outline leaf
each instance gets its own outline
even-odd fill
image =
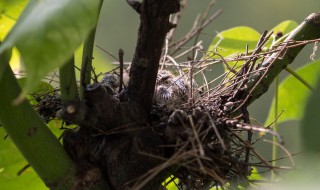
[[[304,112],[304,108],[310,94],[310,90],[294,77],[290,75],[282,81],[279,87],[279,92],[278,113],[281,113],[282,109],[284,111],[278,119],[278,123],[284,122],[290,120],[300,120],[302,117]],[[310,85],[315,86],[317,78],[320,74],[320,61],[316,61],[318,62],[308,64],[302,68],[298,69],[297,74],[298,74],[307,81]],[[275,100],[273,99],[269,113],[265,125],[268,125],[274,121],[275,117],[274,118],[275,108]]]
[[[304,108],[303,115],[301,123],[301,131],[302,143],[304,150],[306,153],[313,154],[315,153],[319,156],[315,158],[319,161],[316,162],[319,164],[320,146],[319,147],[320,127],[320,78],[319,71],[318,74],[313,78],[316,78],[314,82],[314,85],[317,80],[317,84],[315,90],[306,102],[306,106],[303,106],[300,108]],[[319,61],[317,65],[319,65]]]
[[[9,18],[4,15],[2,16],[0,16],[0,42],[3,41],[3,40],[9,31],[12,27],[14,25],[15,21]]]
[[[251,175],[249,176],[249,180],[255,181],[264,180],[266,179],[261,175],[256,167],[252,167]]]
[[[292,20],[287,20],[280,23],[276,26],[270,30],[270,32],[273,31],[272,37],[271,35],[272,40],[268,40],[270,41],[264,46],[270,48],[273,43],[277,40],[277,33],[280,32],[283,34],[281,35],[285,35],[287,34],[293,30],[298,26],[298,23]]]
[[[274,35],[278,32],[283,32],[281,33],[286,34],[290,32],[298,26],[298,23],[292,20],[288,20],[284,21],[280,23],[269,31],[274,31]]]
[[[7,49],[16,46],[20,52],[28,77],[26,85],[23,88],[23,93],[24,95],[30,92],[41,79],[49,72],[64,64],[72,55],[76,49],[86,37],[90,31],[95,25],[97,21],[100,0],[93,0],[89,1],[85,0],[51,0],[41,1],[31,0],[20,18],[0,47],[0,54]]]
[[[2,16],[6,16],[12,19],[16,20],[19,16],[22,11],[28,2],[28,0],[0,0],[0,19]]]
[[[31,167],[28,167],[19,177],[17,174],[20,170],[24,168],[28,163],[21,154],[10,138],[8,137],[4,140],[6,134],[2,126],[0,129],[0,179],[1,189],[9,189],[38,190],[43,190],[48,189],[39,177]],[[62,120],[51,120],[47,125],[51,131],[57,138],[61,136],[63,131],[60,128],[62,124]],[[48,84],[49,83],[41,82],[38,88],[37,92],[44,92],[53,87]],[[23,79],[18,82],[23,82]]]
[[[177,178],[174,179],[174,176],[171,176],[167,178],[162,184],[167,190],[175,190],[179,189],[177,187],[178,182],[179,184],[179,179]],[[175,180],[172,180],[173,179]]]
[[[249,27],[241,26],[242,27],[237,27],[226,30],[219,33],[213,40],[211,44],[208,49],[208,53],[207,57],[212,58],[221,58],[218,56],[213,54],[218,53],[224,58],[225,58],[229,56],[239,54],[245,52],[246,52],[246,45],[248,45],[248,51],[250,51],[254,50],[258,41],[260,37],[260,34],[255,30]],[[229,67],[233,67],[236,62],[228,62]],[[236,66],[241,66],[244,62],[243,61],[239,61]],[[227,70],[226,66],[225,69]],[[217,50],[218,52],[215,51]]]
[[[30,190],[43,190],[48,189],[33,169],[29,166],[19,177],[17,174],[20,170],[24,168],[28,163],[21,154],[10,138],[8,137],[4,140],[6,134],[3,128],[1,126],[0,131],[0,179],[1,189],[6,190],[12,189],[13,190],[17,189]],[[62,124],[62,120],[51,120],[47,125],[50,130],[54,133],[57,138],[61,136],[63,131],[60,128]],[[43,81],[42,87],[44,84],[47,88],[49,84],[45,85]]]
[[[38,85],[27,95],[27,97],[31,105],[33,105],[37,104],[37,101],[36,101],[34,96],[32,95],[42,95],[44,96],[50,94],[54,94],[54,89],[52,85],[46,82],[42,81],[40,81]],[[18,82],[20,86],[24,86],[27,81],[27,79],[25,76],[24,78],[20,78],[19,77]]]
[[[15,21],[19,16],[26,5],[28,1],[29,0],[0,0],[0,41],[2,41],[13,26],[15,23]]]
[[[48,189],[34,171],[31,167],[27,168],[19,177],[17,174],[20,170],[28,164],[23,157],[10,138],[4,139],[6,134],[3,128],[0,128],[0,143],[0,179],[1,189],[6,190],[10,190],[10,189],[14,190],[18,189],[29,190],[43,190]]]
[[[37,94],[41,95],[40,94],[44,95],[49,94],[53,94],[55,89],[54,88],[50,83],[42,81],[40,81],[36,87],[35,85],[35,88],[29,93],[32,94]],[[26,78],[28,77],[23,77],[25,78],[20,78],[19,77],[18,82],[20,86],[24,86],[28,79]]]
[[[255,30],[249,27],[241,26],[242,27],[237,27],[226,30],[219,33],[213,40],[210,46],[209,47],[208,52],[213,51],[217,48],[216,47],[222,50],[218,53],[224,57],[226,57],[232,55],[232,54],[245,52],[246,48],[246,44],[247,46],[248,44],[249,50],[253,50],[255,47],[260,37],[260,34]]]
[[[65,151],[58,140],[47,127],[43,121],[27,101],[23,101],[20,105],[12,105],[13,100],[17,97],[21,90],[13,73],[10,67],[7,66],[0,76],[0,87],[1,95],[0,102],[0,119],[4,128],[24,156],[41,177],[46,184],[47,185],[56,184],[58,189],[62,186],[66,188],[71,188],[72,184],[64,180],[67,175],[73,176],[74,166],[70,158]],[[4,60],[3,65],[8,65],[8,60],[5,56],[1,61]]]

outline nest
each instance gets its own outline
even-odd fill
[[[247,74],[241,73],[253,64],[242,64],[236,71],[232,70],[225,72],[218,85],[212,88],[208,87],[210,82],[199,85],[195,80],[204,69],[218,62],[223,63],[222,59],[207,58],[193,62],[192,70],[190,69],[185,72],[176,67],[167,66],[159,70],[155,89],[153,106],[149,121],[152,137],[145,139],[145,143],[155,143],[156,148],[142,145],[138,149],[140,155],[157,160],[154,168],[134,179],[132,183],[132,189],[139,189],[150,181],[156,176],[163,173],[169,174],[172,178],[171,182],[178,178],[177,187],[197,190],[217,186],[222,186],[228,182],[236,187],[239,185],[248,186],[248,178],[251,174],[252,166],[274,169],[271,164],[259,155],[251,145],[256,141],[262,139],[261,134],[268,133],[277,137],[282,144],[281,136],[267,128],[250,124],[249,114],[246,108],[247,95],[242,88],[247,79]],[[103,88],[115,101],[121,102],[118,90],[120,85],[118,72],[114,71],[104,75],[100,83],[93,84]],[[123,126],[112,129],[96,126],[93,133],[104,136],[103,139],[116,134],[131,133],[132,128]],[[100,155],[105,148],[101,143],[107,143],[103,140],[89,140],[88,144],[96,144],[95,155]],[[68,118],[65,114],[61,116],[75,124],[75,118]],[[143,124],[139,126],[143,129],[136,128],[137,131],[146,129]],[[181,67],[191,67],[187,61],[186,65],[180,64]],[[258,135],[258,139],[253,139],[254,132]],[[161,143],[157,142],[157,137],[161,137]],[[73,141],[67,150],[74,146]],[[79,156],[72,156],[78,161]],[[85,145],[81,144],[82,152]],[[91,155],[92,148],[88,148]],[[127,84],[124,80],[124,89]],[[169,66],[170,63],[163,63]],[[65,143],[69,144],[70,139]],[[171,73],[181,73],[176,75]],[[197,51],[201,51],[200,47]]]
[[[174,183],[180,189],[200,190],[216,186],[223,187],[227,183],[235,189],[239,186],[247,186],[251,182],[247,179],[251,174],[252,166],[266,168],[272,170],[281,168],[273,166],[258,153],[253,147],[254,143],[263,138],[264,134],[270,134],[278,138],[279,146],[283,143],[281,136],[267,127],[252,124],[246,107],[261,95],[252,94],[253,90],[260,84],[269,66],[265,67],[260,67],[266,57],[272,53],[279,52],[278,56],[284,52],[288,44],[281,44],[268,52],[260,53],[272,33],[264,32],[255,49],[250,55],[246,54],[225,58],[220,55],[216,48],[211,52],[205,52],[200,41],[189,49],[176,56],[168,55],[170,45],[166,44],[160,62],[154,94],[152,108],[150,113],[144,113],[135,102],[130,102],[126,96],[126,89],[129,78],[126,72],[122,75],[116,70],[104,74],[103,79],[86,87],[84,94],[84,101],[69,102],[63,105],[56,115],[69,123],[81,126],[76,129],[65,130],[63,138],[63,143],[66,150],[78,167],[78,184],[77,189],[84,189],[102,180],[107,181],[111,189],[154,189],[156,185],[162,184],[162,190],[170,183]],[[210,81],[203,72],[218,64],[224,65],[225,71],[222,75]],[[201,27],[196,27],[196,31],[189,34],[188,40],[195,36],[210,22],[218,15],[215,14],[202,22]],[[176,52],[186,42],[183,38],[176,47],[172,46],[172,52]],[[176,61],[184,55],[193,55],[187,61],[183,62]],[[252,77],[257,73],[259,78]],[[231,62],[239,64],[228,64]]]
[[[99,82],[88,86],[86,90],[86,102],[72,102],[62,105],[58,94],[37,98],[39,102],[36,108],[48,123],[53,117],[54,113],[59,109],[57,115],[68,123],[77,124],[80,128],[65,130],[64,135],[64,146],[71,157],[77,164],[81,186],[89,186],[102,179],[109,179],[116,190],[123,187],[118,185],[117,176],[118,160],[110,170],[110,155],[121,157],[127,154],[134,154],[134,159],[138,155],[144,158],[133,161],[135,165],[145,164],[146,168],[129,182],[132,189],[140,189],[159,175],[170,180],[163,183],[163,189],[170,183],[175,183],[178,188],[198,190],[216,186],[222,187],[227,182],[235,187],[239,185],[246,186],[250,183],[248,178],[251,174],[252,166],[274,169],[272,165],[261,156],[253,147],[254,143],[263,138],[263,134],[268,133],[277,137],[279,142],[283,143],[280,135],[265,127],[250,124],[249,114],[246,108],[248,93],[242,90],[247,80],[248,73],[244,73],[253,63],[250,59],[258,55],[246,58],[250,63],[241,65],[237,68],[227,70],[220,78],[200,84],[194,80],[200,76],[205,77],[201,72],[218,63],[224,63],[225,59],[219,59],[208,57],[179,64],[180,67],[172,66],[171,62],[163,62],[164,66],[159,70],[156,83],[152,110],[148,121],[141,121],[148,124],[148,130],[145,134],[146,124],[137,124],[136,128],[129,125],[124,126],[118,115],[128,115],[129,118],[136,114],[118,110],[123,105],[119,91],[120,75],[117,71],[105,73],[103,79]],[[127,145],[138,141],[143,144],[134,147]],[[210,88],[210,83],[218,81],[218,85]],[[118,154],[113,155],[117,148],[121,149]],[[125,146],[128,150],[124,153],[120,153]],[[123,144],[124,139],[134,139]],[[195,51],[202,51],[199,45]],[[126,88],[126,81],[123,81],[124,88]],[[253,139],[254,133],[259,138]],[[191,68],[184,71],[180,68]],[[110,151],[110,146],[116,148]],[[239,61],[244,59],[238,56]],[[148,163],[149,158],[153,161]],[[217,52],[211,55],[215,56]],[[140,120],[136,118],[131,120]]]
[[[262,138],[261,134],[269,133],[278,137],[279,142],[283,143],[280,135],[267,128],[250,124],[249,114],[246,108],[239,107],[245,102],[245,97],[241,92],[241,87],[234,85],[235,82],[240,83],[231,76],[229,71],[224,74],[229,75],[214,88],[205,90],[194,82],[195,75],[191,78],[186,78],[185,74],[172,77],[162,82],[158,79],[156,89],[164,89],[160,91],[155,91],[155,103],[153,107],[152,122],[153,129],[160,134],[164,139],[167,157],[162,159],[167,160],[152,172],[159,171],[165,166],[175,166],[166,171],[172,174],[172,178],[170,182],[179,179],[176,186],[182,189],[186,188],[195,190],[200,189],[204,189],[215,186],[221,186],[228,182],[236,187],[237,185],[247,186],[249,182],[248,178],[251,174],[252,166],[254,166],[272,169],[274,167],[257,153],[252,146],[254,133],[258,134],[259,140]],[[245,80],[245,77],[234,74],[238,79]],[[252,162],[260,159],[260,164],[255,165]],[[150,173],[141,178],[147,178]],[[167,86],[162,83],[171,83]],[[201,61],[198,62],[200,67]]]
[[[250,124],[249,114],[246,108],[248,93],[243,91],[243,86],[248,82],[249,68],[255,63],[251,60],[254,56],[245,58],[251,63],[232,68],[218,78],[209,81],[204,77],[202,85],[194,79],[205,76],[202,71],[218,63],[224,63],[229,60],[209,57],[182,63],[177,68],[175,63],[163,61],[163,67],[159,69],[154,95],[153,105],[149,121],[141,121],[149,125],[147,133],[145,124],[134,126],[124,125],[123,120],[139,120],[132,111],[132,106],[128,106],[128,114],[123,107],[125,102],[121,98],[121,93],[118,92],[120,84],[120,74],[116,71],[106,73],[101,81],[87,87],[85,95],[85,102],[72,102],[62,105],[58,94],[48,96],[44,98],[39,98],[37,109],[47,122],[53,119],[54,112],[60,109],[57,114],[61,118],[68,123],[75,124],[81,127],[64,131],[64,146],[71,157],[78,165],[79,187],[89,186],[102,179],[108,179],[116,190],[124,187],[119,184],[117,171],[121,161],[110,160],[111,156],[120,158],[129,154],[135,154],[128,157],[137,159],[129,166],[145,164],[145,168],[137,171],[137,175],[133,178],[127,178],[132,189],[139,189],[160,175],[163,180],[171,176],[170,180],[163,184],[163,189],[171,182],[176,184],[177,188],[194,190],[203,189],[215,186],[222,186],[227,183],[233,184],[235,188],[239,185],[247,186],[249,182],[247,177],[251,175],[252,166],[274,169],[274,167],[257,153],[252,146],[253,142],[262,138],[261,134],[268,133],[277,137],[282,142],[281,136],[267,128]],[[199,44],[189,50],[203,52]],[[253,133],[258,134],[259,139],[253,139]],[[213,87],[209,84],[218,81],[217,85]],[[119,115],[125,115],[129,118],[118,118]],[[143,144],[130,146],[138,141]],[[124,153],[119,153],[123,149],[129,149]],[[128,138],[133,138],[126,143],[122,144]],[[127,81],[123,81],[124,88],[125,90]],[[260,161],[253,163],[254,157]],[[211,56],[216,56],[218,52],[214,52]],[[111,161],[116,161],[111,166],[109,165]],[[236,59],[243,60],[240,56]],[[114,153],[117,148],[119,152]],[[129,183],[126,181],[121,185]]]

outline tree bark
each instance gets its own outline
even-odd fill
[[[178,12],[180,8],[179,0],[145,0],[140,4],[135,1],[135,9],[140,15],[140,24],[137,43],[135,53],[132,62],[130,72],[130,78],[127,93],[129,101],[133,101],[140,105],[147,112],[150,110],[152,103],[158,69],[163,46],[167,32],[175,26],[175,25],[169,22],[169,15]],[[133,5],[132,1],[128,2]]]

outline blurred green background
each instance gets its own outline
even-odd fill
[[[217,0],[212,12],[213,13],[219,9],[223,9],[223,13],[206,28],[201,34],[199,39],[203,41],[204,48],[207,49],[216,33],[237,26],[249,26],[261,33],[265,30],[269,30],[284,20],[293,20],[300,24],[310,13],[316,12],[320,12],[320,0],[223,0]],[[113,0],[106,0],[103,6],[96,36],[96,44],[116,56],[119,48],[125,49],[125,61],[131,61],[134,52],[139,24],[139,15],[127,5],[125,1]],[[186,8],[182,18],[178,25],[177,32],[174,39],[177,40],[185,35],[192,26],[197,15],[206,9],[211,0],[190,0]],[[300,152],[300,145],[298,121],[292,121],[283,123],[279,126],[279,130],[285,141],[285,145],[291,153],[295,153]],[[264,123],[266,119],[274,93],[274,86],[272,86],[268,92],[252,105],[250,107],[250,116],[259,122]],[[296,59],[291,67],[296,69],[307,63],[312,62],[309,57],[312,52],[312,46],[309,45]],[[271,159],[271,145],[264,142],[259,142],[257,146],[259,152],[269,160]],[[116,61],[100,49],[95,47],[95,55],[106,60]],[[279,78],[282,79],[289,74],[284,71]],[[216,71],[208,74],[212,77],[218,76]],[[278,164],[287,164],[288,159]],[[318,52],[317,59],[320,57]],[[280,156],[282,155],[280,150]]]

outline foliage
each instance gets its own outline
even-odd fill
[[[241,27],[237,27],[226,30],[219,33],[213,40],[208,50],[209,52],[214,50],[217,48],[219,52],[220,55],[224,57],[229,57],[227,56],[243,53],[246,51],[246,46],[249,46],[248,51],[252,51],[255,47],[261,35],[260,33],[253,29],[249,27],[243,26],[239,26]]]
[[[41,80],[49,72],[62,65],[72,56],[76,48],[79,47],[82,41],[97,23],[100,2],[99,0],[89,1],[84,0],[80,1],[70,0],[67,1],[63,0],[56,1],[52,0],[46,1],[30,1],[28,5],[24,10],[19,20],[3,42],[0,49],[0,53],[15,46],[20,52],[28,77],[26,85],[22,88],[24,89],[23,94],[29,93],[34,87],[34,83]]]
[[[304,108],[310,96],[311,92],[307,87],[302,84],[299,80],[292,76],[289,76],[280,83],[279,88],[278,113],[284,112],[277,119],[278,123],[279,123],[291,120],[301,120],[305,112]],[[297,70],[297,74],[303,78],[311,85],[315,87],[317,83],[318,77],[320,73],[320,62],[318,61],[313,63],[309,63],[303,67]],[[267,125],[271,124],[274,120],[275,106],[275,100],[273,99],[269,113],[269,114],[265,123]]]
[[[246,26],[238,26],[240,27],[235,27],[221,32],[216,35],[208,49],[209,54],[206,56],[216,58],[219,56],[215,55],[217,53],[225,59],[229,58],[233,58],[232,56],[240,55],[249,54],[254,50],[260,38],[261,34],[254,29]],[[271,29],[273,33],[272,38],[268,40],[265,46],[270,48],[276,40],[275,40],[277,32],[281,32],[283,34],[287,34],[293,30],[298,24],[294,21],[288,20],[280,23],[276,26]],[[240,67],[243,63],[243,61],[238,61],[236,67]],[[233,68],[235,61],[233,62],[228,62],[229,66]]]
[[[308,154],[312,155],[316,155],[315,159],[316,157],[317,159],[320,154],[320,148],[318,143],[318,139],[320,134],[319,121],[319,116],[318,114],[320,110],[319,96],[320,92],[320,80],[319,73],[317,73],[318,79],[316,79],[315,88],[314,92],[313,93],[308,100],[307,100],[305,105],[304,105],[300,107],[305,109],[304,110],[303,117],[301,121],[301,128],[302,144],[307,153]],[[318,159],[314,164],[318,166],[319,162]],[[312,167],[312,165],[308,167]],[[319,66],[319,61],[318,64]]]

